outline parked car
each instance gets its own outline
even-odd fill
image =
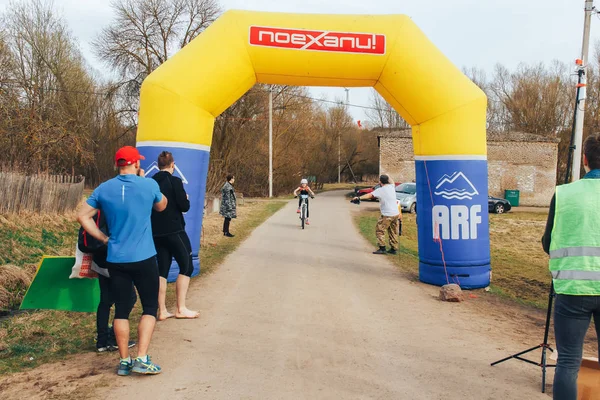
[[[368,188],[358,189],[357,187],[356,192],[356,196],[361,196],[372,192],[382,186],[379,184],[376,185],[376,186]]]
[[[403,183],[396,187],[396,198],[400,203],[402,210],[414,214],[417,208],[416,187],[416,183]]]
[[[488,196],[488,209],[490,213],[501,214],[510,211],[512,207],[509,201],[505,199]]]
[[[400,202],[403,212],[415,213],[417,206],[416,183],[405,183],[396,187],[396,197]],[[488,196],[488,209],[490,213],[501,214],[510,211],[512,207],[509,201],[505,199],[496,197]]]

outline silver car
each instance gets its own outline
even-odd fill
[[[416,212],[417,203],[416,196],[416,183],[404,183],[396,187],[396,198],[400,202],[402,210],[407,212],[414,213]]]

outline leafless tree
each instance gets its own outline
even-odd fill
[[[9,85],[9,80],[12,78],[10,74],[14,67],[13,57],[8,46],[6,34],[0,27],[0,90],[3,94],[5,90],[10,90]],[[0,19],[0,23],[2,22]]]
[[[83,156],[86,137],[79,134],[83,131],[84,120],[88,117],[91,107],[90,101],[81,91],[93,90],[93,83],[84,68],[83,60],[63,20],[54,13],[51,2],[36,0],[30,2],[14,3],[5,16],[6,28],[6,45],[13,58],[3,76],[13,88],[19,103],[13,103],[12,115],[13,129],[8,129],[6,133],[10,137],[13,154],[21,154],[20,161],[24,165],[48,169],[60,147],[68,143],[71,151]],[[17,127],[25,125],[27,129],[19,132]],[[70,169],[75,167],[71,161]]]
[[[490,86],[493,101],[497,101],[500,107],[496,109],[498,114],[495,118],[499,121],[505,131],[518,131],[543,135],[555,136],[569,125],[570,113],[570,105],[568,93],[568,74],[566,65],[556,62],[549,69],[542,64],[531,66],[521,64],[514,73],[499,64],[496,68],[494,79]]]
[[[93,43],[93,47],[97,56],[104,61],[120,75],[121,83],[125,85],[129,94],[137,95],[144,79],[154,70],[201,33],[220,15],[221,11],[218,0],[116,0],[111,4],[116,15],[111,24],[105,28]]]
[[[573,115],[576,79],[564,63],[554,62],[548,66],[543,64],[529,65],[521,64],[513,71],[500,64],[496,66],[493,77],[490,81],[483,72],[474,68],[465,70],[466,74],[485,91],[488,97],[488,113],[487,117],[488,131],[501,133],[515,131],[538,134],[547,137],[560,139],[558,157],[558,183],[564,179]],[[584,132],[584,136],[599,126],[597,117],[600,113],[600,83],[597,78],[598,60],[590,64],[588,71],[588,99]]]
[[[492,88],[486,73],[483,69],[474,67],[470,68],[464,68],[463,73],[473,81],[479,88],[483,90],[487,97],[487,130],[490,132],[501,132],[504,128],[505,121],[507,120],[506,109],[492,91]]]
[[[121,129],[111,110],[114,106],[114,98],[98,94],[105,89],[89,71],[76,43],[62,17],[55,12],[52,1],[30,0],[11,4],[1,17],[3,29],[0,35],[0,145],[7,156],[3,160],[4,167],[14,168],[27,172],[40,172],[86,174],[93,170],[98,180],[113,172],[111,168],[103,172],[94,162],[101,144],[111,143],[105,140]]]
[[[410,128],[410,126],[390,104],[374,89],[372,89],[371,94],[370,107],[372,108],[367,111],[367,115],[369,118],[374,129],[383,129],[393,131]]]

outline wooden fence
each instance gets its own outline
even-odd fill
[[[15,213],[24,212],[47,213],[63,213],[75,210],[82,198],[85,182],[85,178],[78,176],[36,175],[28,176],[17,173],[0,171],[0,213]]]

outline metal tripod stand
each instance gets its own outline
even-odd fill
[[[529,363],[538,366],[542,368],[542,393],[545,393],[546,383],[546,376],[547,368],[556,367],[556,364],[547,364],[547,351],[554,352],[553,348],[548,343],[551,316],[553,301],[555,294],[553,287],[551,284],[550,289],[547,312],[545,327],[544,338],[542,343],[538,345],[495,362],[491,363],[491,367],[511,359],[515,359]],[[541,359],[539,363],[522,357],[524,355],[538,349],[542,349]]]

